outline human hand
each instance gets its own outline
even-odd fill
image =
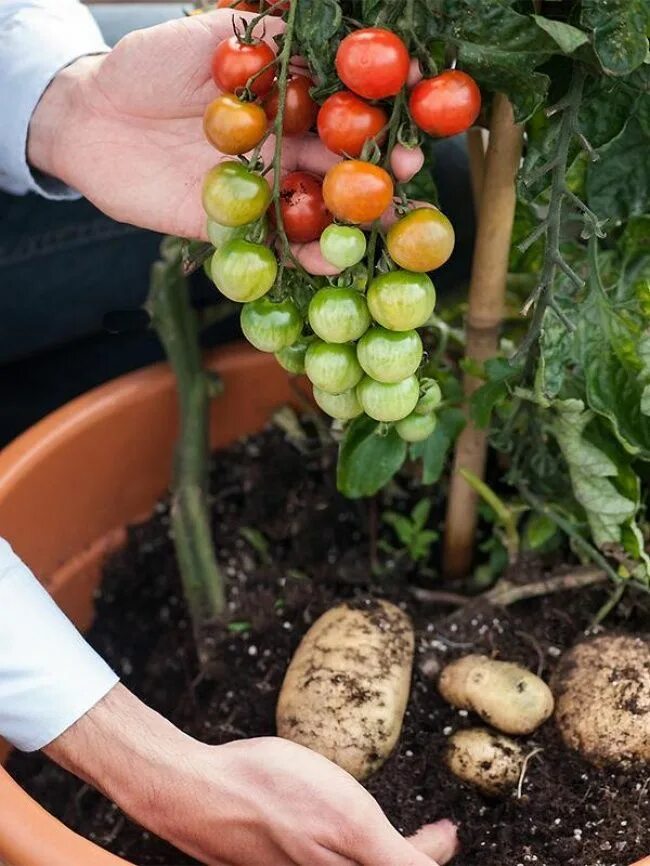
[[[179,19],[129,34],[107,55],[83,57],[60,72],[43,95],[30,124],[28,156],[31,165],[71,185],[112,218],[161,232],[193,238],[205,238],[205,215],[200,201],[204,174],[224,157],[205,140],[202,125],[203,110],[218,92],[210,74],[210,60],[218,42],[232,35],[233,17],[249,19],[253,16],[223,8],[206,14]],[[283,142],[283,171],[303,170],[322,174],[340,158],[326,149],[316,136],[286,137]],[[280,19],[269,17],[262,22],[267,42],[285,27]],[[406,179],[413,173],[410,160],[398,158],[393,167],[398,179]],[[275,139],[268,139],[261,154],[267,162],[271,160]]]
[[[95,707],[44,750],[50,757],[103,791],[139,823],[210,866],[434,866],[448,862],[457,850],[456,828],[447,820],[425,827],[413,839],[405,840],[390,824],[371,795],[344,771],[311,750],[278,738],[246,740],[215,747],[202,744],[185,735],[134,697],[125,687],[118,685]]]

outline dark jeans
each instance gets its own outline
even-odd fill
[[[0,194],[0,446],[55,408],[103,381],[160,359],[163,355],[155,336],[142,323],[142,316],[110,315],[113,311],[136,311],[146,298],[150,267],[157,254],[161,236],[110,220],[85,201],[51,203],[36,196],[16,197]],[[466,155],[462,142],[450,140],[436,145],[436,177],[443,209],[450,217],[457,232],[457,246],[451,261],[434,275],[437,288],[442,295],[463,283],[468,277],[474,225]],[[222,323],[207,336],[209,345],[237,337],[238,323],[232,320]],[[198,273],[192,288],[196,300],[203,303],[215,292]],[[106,324],[117,325],[117,333],[108,331]]]

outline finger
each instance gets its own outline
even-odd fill
[[[327,261],[322,255],[318,241],[304,244],[292,244],[292,250],[296,258],[307,272],[316,276],[334,276],[340,273],[341,269],[337,268]]]
[[[457,827],[449,820],[443,820],[433,824],[426,825],[408,840],[415,848],[431,858],[442,866],[450,861],[460,850],[457,831]]]
[[[391,152],[390,159],[390,163],[392,171],[397,181],[402,182],[410,181],[423,167],[425,159],[423,151],[420,147],[408,148],[401,144],[396,144]]]
[[[407,87],[410,89],[414,87],[423,77],[420,64],[417,58],[411,58],[407,82]]]
[[[290,138],[286,140],[286,161],[291,164],[293,169],[308,171],[318,175],[324,175],[332,166],[341,161],[342,157],[327,149],[316,135],[307,135],[296,138]]]

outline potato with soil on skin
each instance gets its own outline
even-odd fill
[[[497,795],[506,793],[517,785],[524,765],[525,755],[519,744],[507,737],[493,733],[486,729],[474,728],[457,732],[449,738],[444,757],[447,767],[454,775],[489,795]]]
[[[483,655],[473,654],[456,660],[443,669],[438,684],[441,696],[454,707],[474,711],[485,721],[504,733],[518,735],[532,733],[552,715],[554,703],[552,693],[542,679],[518,664],[495,660]]]
[[[357,607],[344,604],[329,610],[314,623],[302,640],[288,668],[277,704],[276,717],[278,735],[313,749],[336,763],[359,780],[365,779],[382,765],[393,749],[399,737],[409,694],[414,650],[414,633],[409,617],[393,604],[382,600]]]
[[[633,761],[650,762],[650,639],[643,637],[605,635],[578,644],[562,656],[552,679],[552,685],[556,698],[556,723],[566,744],[595,765],[604,765]]]

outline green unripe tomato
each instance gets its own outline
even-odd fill
[[[414,412],[396,423],[395,427],[400,437],[405,441],[411,443],[417,443],[425,440],[432,434],[435,429],[437,422],[436,416],[433,414],[425,415]]]
[[[379,382],[388,383],[398,382],[415,373],[419,366],[423,355],[422,341],[416,330],[401,332],[393,331],[380,327],[374,327],[366,332],[359,341],[357,347],[357,356],[361,366],[367,375]]]
[[[274,254],[269,248],[243,240],[231,240],[213,254],[210,269],[212,278],[220,292],[233,301],[244,302],[256,300],[266,294],[274,284],[277,274],[277,262]]]
[[[307,350],[305,357],[305,371],[312,384],[329,394],[338,395],[355,387],[363,377],[363,372],[357,360],[354,346],[347,344],[331,344],[320,341],[314,341]]]
[[[314,332],[323,340],[330,343],[345,343],[356,340],[364,334],[370,325],[371,321],[365,298],[358,292],[353,289],[338,287],[328,287],[320,290],[314,295],[309,305],[308,316],[310,325]]]
[[[416,413],[422,415],[428,415],[438,407],[442,400],[442,392],[440,386],[434,379],[427,378],[420,381],[421,395],[415,410]]]
[[[290,346],[296,341],[302,331],[303,321],[295,304],[290,299],[275,303],[265,296],[257,300],[245,304],[241,311],[240,322],[243,333],[249,342],[259,350],[265,352],[277,352]]]
[[[224,226],[237,227],[253,222],[261,217],[267,209],[271,200],[271,189],[266,179],[254,173],[238,161],[226,161],[219,164],[209,171],[204,180],[202,197],[204,209],[210,219]]]
[[[372,281],[367,294],[367,304],[373,318],[382,326],[393,331],[407,331],[424,325],[431,315],[435,306],[436,296],[434,285],[427,274],[398,270],[379,275]]]
[[[368,416],[378,421],[386,422],[399,421],[412,413],[418,400],[419,394],[419,384],[416,376],[411,376],[397,383],[382,383],[368,377],[364,378],[359,385],[357,391],[362,407]]]
[[[307,338],[300,338],[290,346],[282,349],[275,354],[276,359],[282,368],[291,374],[296,375],[302,375],[305,371],[305,355],[311,340]]]
[[[313,389],[314,398],[318,406],[327,414],[333,418],[343,421],[353,419],[361,414],[363,410],[358,398],[355,387],[338,395],[331,394],[315,386]]]
[[[330,225],[322,233],[320,239],[320,249],[324,259],[335,267],[343,269],[354,266],[362,260],[366,253],[367,243],[365,234],[359,228],[347,226]]]
[[[208,218],[207,223],[207,232],[210,243],[217,249],[221,248],[226,243],[231,240],[241,239],[248,240],[259,243],[264,243],[268,235],[268,222],[265,216],[259,221],[252,223],[234,227],[222,225]]]

